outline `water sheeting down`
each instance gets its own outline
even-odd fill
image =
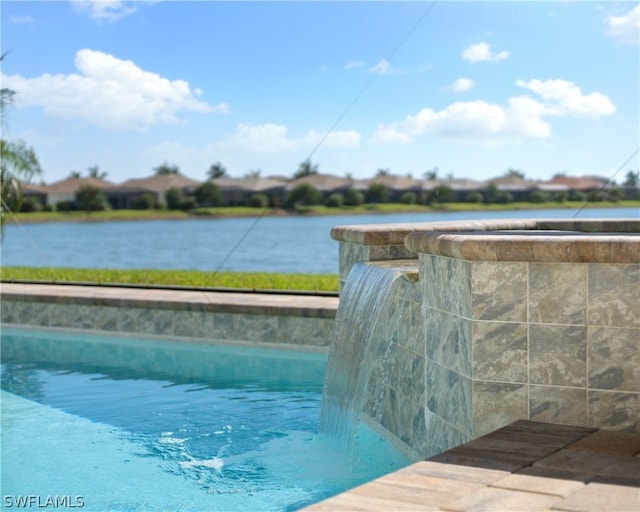
[[[356,438],[366,401],[377,398],[368,396],[367,389],[369,377],[384,360],[391,343],[385,328],[393,302],[388,300],[393,284],[404,276],[404,269],[391,266],[387,263],[358,263],[352,267],[342,294],[336,317],[335,329],[326,370],[319,431],[342,445],[343,453],[351,454],[357,442]]]

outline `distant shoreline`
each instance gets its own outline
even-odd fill
[[[193,212],[158,210],[111,210],[95,212],[38,212],[7,215],[5,219],[6,224],[22,224],[64,222],[103,222],[118,221],[224,219],[230,218],[255,217],[293,216],[297,217],[314,216],[367,215],[382,215],[404,213],[457,213],[462,212],[542,210],[557,209],[583,209],[639,208],[640,216],[640,200],[626,200],[615,202],[604,202],[590,203],[585,206],[584,202],[569,201],[562,203],[529,203],[521,202],[505,204],[493,204],[449,203],[436,207],[395,204],[364,205],[359,207],[345,208],[331,208],[320,206],[314,206],[299,210],[271,209],[267,211],[256,208],[240,207],[225,207],[205,209]]]

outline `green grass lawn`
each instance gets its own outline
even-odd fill
[[[171,270],[123,270],[101,269],[47,268],[21,267],[2,267],[0,276],[3,281],[16,281],[62,283],[113,284],[143,286],[163,286],[197,288],[217,288],[251,290],[301,291],[308,292],[337,292],[339,284],[338,276],[333,274],[294,274],[243,272],[214,272]]]
[[[296,210],[266,209],[246,207],[229,207],[199,208],[188,212],[177,210],[110,210],[99,212],[83,212],[79,211],[63,212],[41,212],[19,213],[6,216],[6,223],[17,222],[21,223],[38,222],[93,221],[207,218],[223,218],[247,216],[255,217],[265,215],[341,215],[350,214],[434,212],[531,210],[562,208],[567,209],[581,209],[584,205],[584,201],[567,201],[562,203],[554,202],[537,203],[525,202],[514,202],[506,204],[458,203],[444,203],[432,206],[391,203],[368,204],[357,206],[331,207],[323,206],[312,206],[300,207]],[[618,202],[606,201],[588,204],[586,208],[640,207],[640,200],[623,200]]]

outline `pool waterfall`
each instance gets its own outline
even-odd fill
[[[370,428],[378,423],[367,418],[376,417],[376,412],[387,405],[392,398],[378,384],[384,380],[390,366],[397,362],[398,318],[394,318],[393,304],[386,300],[393,290],[402,285],[406,275],[402,267],[371,263],[354,265],[342,294],[342,305],[337,312],[334,336],[331,347],[326,371],[319,431],[341,445],[343,453],[350,454],[353,450],[360,421],[365,421]]]

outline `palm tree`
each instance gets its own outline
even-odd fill
[[[99,170],[99,166],[97,164],[92,166],[88,167],[87,171],[89,177],[100,179],[102,180],[106,178],[108,174],[107,172]]]
[[[14,96],[16,93],[14,90],[6,88],[0,88],[0,118],[4,123],[4,118],[7,108],[13,104]],[[7,56],[7,52],[5,52],[0,55],[0,62]]]
[[[436,166],[431,170],[427,170],[424,174],[424,178],[427,180],[435,180],[437,179],[438,171],[438,167]]]
[[[154,168],[153,169],[156,175],[169,174],[176,174],[176,175],[180,174],[179,167],[176,165],[165,162],[164,163]]]
[[[22,183],[30,181],[33,176],[42,174],[42,170],[35,151],[24,143],[24,141],[10,142],[0,139],[0,183],[1,193],[0,216],[0,238],[5,219],[5,210],[17,212],[21,206],[23,198]]]
[[[207,172],[207,177],[210,179],[214,179],[221,178],[227,176],[226,168],[219,162],[212,164]]]
[[[2,236],[5,218],[5,210],[18,211],[22,203],[23,196],[21,183],[30,181],[33,176],[41,174],[42,170],[35,151],[21,140],[12,143],[0,137],[0,187],[1,195],[0,210],[0,240]],[[0,93],[0,124],[4,124],[6,109],[13,104],[13,98],[16,92],[7,88],[1,88]],[[0,55],[0,62],[7,55],[6,51]]]
[[[306,159],[306,160],[300,163],[298,169],[294,174],[293,177],[295,179],[314,174],[318,174],[318,164],[312,164],[310,159]]]

